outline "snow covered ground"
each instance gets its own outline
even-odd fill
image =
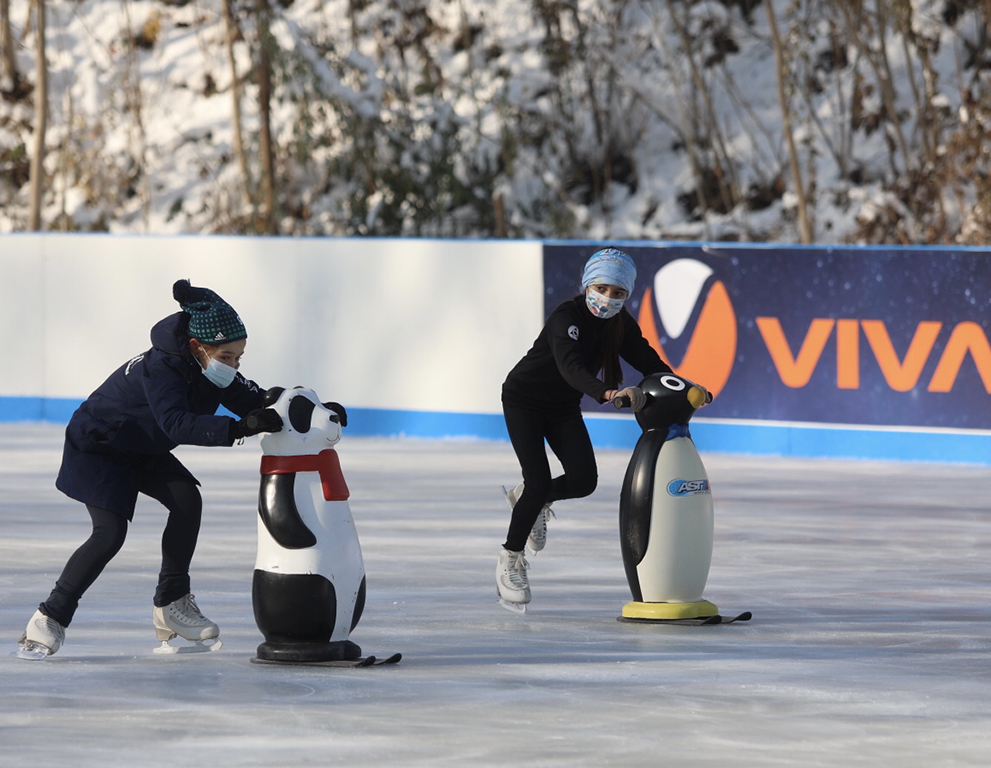
[[[790,178],[766,9],[744,2],[616,3],[587,0],[572,4],[584,25],[580,36],[562,5],[547,3],[543,22],[529,0],[398,3],[385,0],[289,0],[276,4],[272,31],[278,46],[271,124],[278,147],[280,233],[298,235],[488,236],[495,233],[493,196],[504,202],[510,237],[607,239],[797,241],[794,184]],[[255,192],[261,178],[257,90],[249,77],[259,45],[251,5],[232,3],[242,37],[233,48],[238,77],[245,80],[241,111],[252,182],[245,182],[236,158],[231,73],[226,53],[222,5],[216,0],[75,0],[48,3],[49,121],[44,229],[167,234],[252,231],[243,187]],[[774,0],[778,23],[788,44],[796,91],[790,107],[818,243],[863,242],[874,221],[902,221],[899,238],[879,224],[871,242],[926,242],[931,235],[893,190],[913,182],[905,167],[923,154],[917,98],[923,81],[944,124],[940,136],[947,173],[965,160],[953,141],[962,124],[984,120],[976,106],[964,108],[965,93],[980,101],[983,75],[970,65],[971,52],[985,51],[983,16],[976,3],[912,0],[898,6],[911,20],[915,43],[905,43],[889,29],[883,56],[891,68],[906,157],[894,152],[894,127],[887,119],[875,75],[853,43],[839,7]],[[0,100],[0,233],[26,229],[29,206],[27,178],[34,120],[30,98]],[[686,134],[708,145],[698,162],[710,164],[717,147],[729,157],[720,173],[737,176],[741,201],[727,214],[713,209],[702,222],[680,200],[698,187],[686,149]],[[35,81],[29,0],[10,0],[18,71],[29,84]],[[670,10],[676,6],[702,67],[712,111],[695,113],[700,101]],[[962,171],[960,199],[948,188],[942,204],[951,235],[977,200]],[[916,44],[923,42],[931,69],[924,77]],[[606,177],[614,179],[601,199],[589,191]],[[881,43],[865,19],[867,42],[877,51]],[[447,201],[452,185],[463,187],[458,206]],[[920,164],[912,173],[932,174]]]
[[[717,542],[706,596],[728,614],[751,609],[752,622],[719,627],[654,627],[615,621],[628,596],[618,545],[615,506],[629,452],[600,450],[600,489],[589,499],[558,504],[546,551],[531,559],[532,608],[523,618],[498,608],[493,585],[494,562],[509,516],[498,485],[517,481],[518,469],[508,443],[353,438],[339,446],[368,572],[370,603],[352,638],[368,653],[403,652],[397,667],[356,670],[263,667],[249,662],[261,637],[252,618],[250,587],[254,559],[258,442],[231,449],[184,449],[179,453],[204,483],[205,519],[193,572],[194,591],[204,612],[221,625],[225,648],[214,654],[155,656],[150,611],[164,511],[142,500],[124,548],[86,596],[59,655],[36,664],[7,657],[35,605],[46,596],[67,556],[89,534],[86,513],[52,487],[61,449],[61,426],[2,424],[0,428],[0,690],[0,766],[284,766],[651,766],[985,768],[991,751],[991,666],[989,662],[991,542],[987,468],[704,455],[714,489]]]

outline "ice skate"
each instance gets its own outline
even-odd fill
[[[192,594],[188,594],[164,607],[155,606],[153,610],[153,621],[156,632],[156,637],[162,644],[153,651],[158,654],[190,653],[220,650],[222,646],[219,636],[219,626],[202,615]],[[172,645],[168,642],[177,637],[193,642],[191,645]],[[208,644],[204,641],[214,641]]]
[[[498,559],[496,571],[497,593],[500,598],[500,605],[508,610],[517,613],[526,613],[526,604],[530,602],[531,598],[527,572],[528,564],[522,551],[514,552],[501,548]]]
[[[42,613],[39,608],[34,614],[29,621],[26,628],[19,641],[18,650],[10,654],[15,657],[30,660],[39,660],[55,654],[64,642],[65,629],[54,619]]]
[[[550,518],[556,516],[552,509],[550,504],[546,504],[541,510],[527,540],[527,548],[533,555],[545,548],[547,535],[547,525]],[[525,484],[521,483],[511,490],[507,490],[504,485],[502,489],[511,508],[514,508],[524,489]]]

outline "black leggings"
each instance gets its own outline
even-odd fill
[[[189,569],[199,533],[202,509],[201,497],[197,485],[186,480],[147,482],[141,491],[162,503],[170,511],[162,537],[162,564],[153,605],[165,606],[190,592]],[[87,505],[93,524],[92,534],[70,557],[48,599],[39,606],[40,610],[64,626],[69,626],[82,596],[121,548],[126,538],[128,522],[125,517],[117,513]]]
[[[512,551],[521,551],[543,506],[558,500],[585,497],[595,490],[597,483],[597,468],[592,445],[581,413],[553,414],[503,404],[504,414],[510,439],[520,463],[525,487],[514,508],[504,547]],[[564,474],[552,479],[550,466],[544,444],[544,440],[562,464]]]

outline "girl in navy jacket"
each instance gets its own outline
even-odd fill
[[[522,612],[531,599],[524,545],[536,552],[544,548],[551,503],[559,500],[589,496],[597,485],[597,469],[592,446],[579,404],[585,394],[604,404],[622,396],[630,399],[633,410],[641,409],[646,397],[638,387],[621,388],[620,357],[645,375],[671,370],[644,338],[634,317],[622,306],[633,290],[637,270],[630,256],[612,247],[595,252],[586,263],[582,280],[583,292],[554,309],[530,350],[509,373],[502,390],[503,408],[509,437],[522,467],[523,482],[506,494],[513,509],[507,537],[499,553],[496,572],[497,589],[503,606]],[[560,460],[565,474],[552,478],[544,441]]]
[[[238,314],[217,293],[182,280],[173,285],[173,295],[183,310],[160,321],[151,329],[152,348],[124,363],[75,411],[67,427],[62,462],[55,486],[68,496],[85,504],[93,524],[93,532],[68,560],[51,593],[31,618],[19,644],[21,656],[39,658],[57,652],[83,594],[122,547],[139,492],[162,503],[169,513],[162,539],[162,564],[153,604],[153,619],[158,639],[164,642],[178,636],[197,642],[219,637],[219,627],[201,614],[190,591],[189,568],[199,533],[202,505],[197,480],[170,451],[179,445],[228,446],[248,435],[281,430],[281,417],[263,406],[263,390],[237,372],[248,334]],[[220,404],[242,418],[238,420],[215,414]]]

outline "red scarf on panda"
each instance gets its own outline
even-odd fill
[[[346,501],[349,497],[349,491],[344,478],[337,453],[334,449],[326,449],[318,454],[290,456],[262,455],[260,471],[262,475],[304,472],[319,472],[325,501]]]

